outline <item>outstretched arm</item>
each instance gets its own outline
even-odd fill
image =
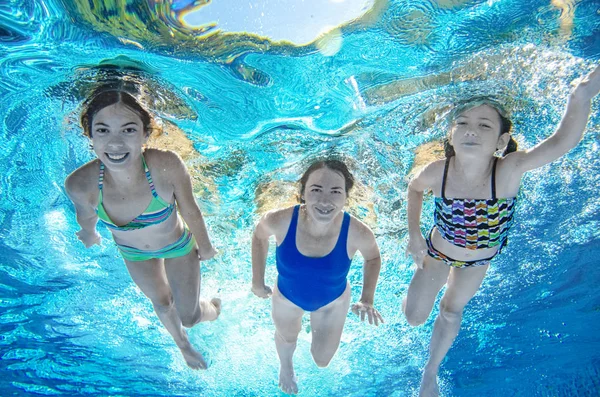
[[[266,286],[264,278],[269,242],[269,238],[273,233],[271,225],[273,214],[271,211],[262,217],[254,230],[252,240],[252,292],[259,297],[266,298],[272,294],[270,287]]]
[[[183,219],[188,226],[198,245],[199,256],[200,260],[207,260],[212,258],[217,252],[212,245],[208,233],[201,211],[194,197],[190,175],[185,165],[180,157],[172,152],[163,152],[169,156],[168,160],[170,164],[168,168],[172,170],[174,193],[177,204],[178,204],[180,213]]]
[[[600,91],[600,65],[593,71],[583,78],[568,97],[565,113],[556,131],[549,137],[531,149],[524,151],[519,151],[507,156],[507,160],[512,155],[518,170],[522,173],[540,167],[557,159],[575,147],[581,139],[589,118],[591,107],[591,101]]]

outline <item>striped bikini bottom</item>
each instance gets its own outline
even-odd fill
[[[188,254],[196,247],[196,241],[194,237],[186,226],[183,233],[179,239],[173,243],[166,246],[160,249],[151,251],[143,250],[133,247],[116,244],[124,259],[131,261],[141,261],[158,258],[164,258],[162,259],[180,257]]]

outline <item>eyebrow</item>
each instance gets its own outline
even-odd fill
[[[333,186],[335,187],[331,187],[331,190],[343,190],[343,187]],[[320,185],[315,184],[311,184],[310,187],[315,187],[322,188],[322,186]]]
[[[105,123],[101,122],[98,122],[94,123],[94,126],[104,126],[109,127],[109,125]],[[124,124],[120,127],[122,128],[129,125],[133,124],[133,125],[137,126],[137,123],[135,122],[129,122]]]
[[[477,119],[479,120],[484,120],[488,121],[492,123],[495,123],[494,120],[484,117],[480,118]],[[462,118],[469,119],[469,117],[462,115],[460,115],[456,117],[457,120]]]

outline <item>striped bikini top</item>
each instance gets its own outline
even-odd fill
[[[161,223],[167,219],[173,212],[175,208],[175,203],[171,204],[164,201],[157,193],[150,172],[143,156],[142,159],[146,177],[150,187],[153,196],[147,208],[137,217],[125,225],[119,226],[114,223],[107,214],[103,205],[103,192],[104,164],[100,162],[99,187],[99,197],[98,206],[96,210],[98,217],[109,229],[123,231],[134,230]]]
[[[442,182],[441,197],[435,197],[435,203],[434,222],[441,236],[453,245],[473,250],[498,246],[502,247],[506,244],[508,232],[513,222],[513,216],[515,209],[516,197],[508,198],[496,198],[495,176],[497,161],[496,157],[493,166],[491,180],[492,199],[472,199],[450,198],[445,197],[445,187],[450,159],[446,160]]]

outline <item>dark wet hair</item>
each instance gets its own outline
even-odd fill
[[[486,98],[473,98],[465,102],[456,106],[454,110],[450,114],[452,123],[459,115],[468,110],[482,105],[486,105],[494,109],[498,115],[500,120],[500,136],[505,133],[510,134],[512,127],[512,123],[503,107],[494,100]],[[502,157],[512,152],[514,152],[518,149],[518,145],[511,134],[510,139],[505,150],[502,154]],[[444,141],[444,147],[445,157],[449,158],[455,155],[454,147],[449,142],[447,137]]]
[[[98,112],[107,107],[119,103],[135,113],[139,116],[143,124],[144,132],[148,137],[153,129],[153,118],[148,110],[145,109],[134,96],[124,91],[118,90],[105,90],[91,96],[89,100],[84,103],[80,118],[80,122],[85,134],[92,139],[92,122],[94,117]]]
[[[310,175],[315,171],[319,169],[326,168],[339,173],[344,177],[345,183],[345,189],[347,196],[354,184],[354,178],[346,166],[342,161],[334,159],[328,159],[326,160],[318,160],[312,163],[304,173],[299,181],[300,185],[300,191],[299,200],[301,204],[305,202],[304,198],[303,198],[307,181]]]

